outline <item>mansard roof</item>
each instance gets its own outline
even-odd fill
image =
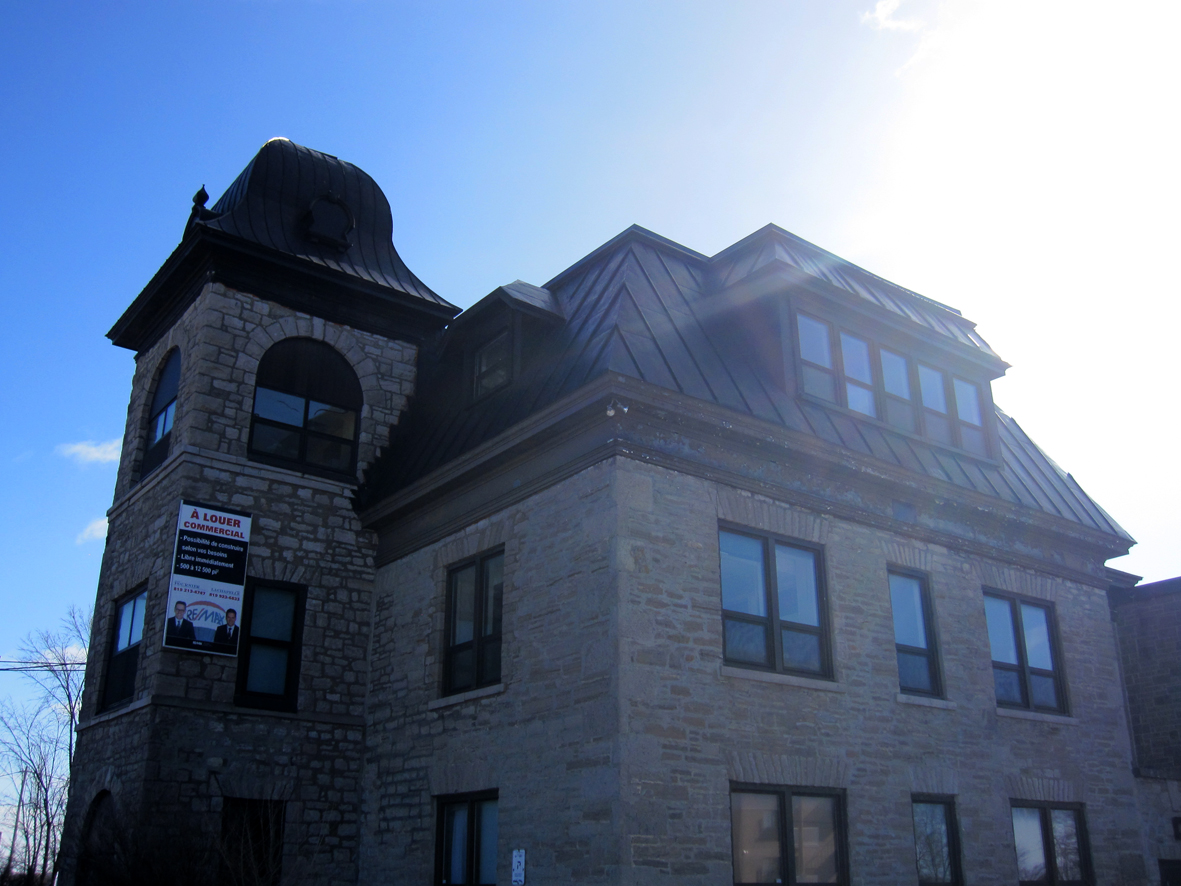
[[[141,350],[150,345],[195,295],[194,287],[211,278],[311,313],[379,333],[420,339],[444,325],[459,310],[426,286],[403,262],[392,243],[392,216],[389,202],[374,180],[356,165],[277,137],[268,141],[212,207],[206,208],[208,196],[202,188],[194,199],[182,242],[108,334],[116,344]]]
[[[956,365],[974,367],[981,379],[996,378],[1007,367],[958,311],[875,276],[774,226],[768,226],[710,259],[639,227],[631,227],[545,285],[565,320],[531,337],[516,375],[507,386],[473,403],[464,388],[463,357],[450,335],[422,358],[417,396],[359,493],[358,505],[371,507],[605,375],[615,373],[695,398],[954,487],[1039,511],[1125,541],[1130,537],[1002,411],[996,410],[998,445],[993,458],[979,458],[801,398],[768,361],[767,354],[782,354],[783,341],[765,312],[786,291],[842,302],[845,308],[864,312],[872,323],[901,328],[920,345],[940,348]]]

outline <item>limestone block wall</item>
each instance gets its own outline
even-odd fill
[[[321,882],[355,883],[360,784],[360,753],[366,693],[374,543],[353,512],[350,484],[251,462],[246,451],[258,361],[270,345],[288,336],[308,336],[333,345],[355,369],[365,396],[359,435],[358,473],[372,461],[413,389],[415,347],[309,317],[217,284],[208,284],[164,338],[138,359],[119,474],[98,592],[78,751],[79,781],[88,787],[72,798],[71,827],[98,791],[117,784],[142,786],[143,796],[122,790],[122,805],[129,818],[137,816],[144,796],[150,796],[153,821],[173,827],[216,827],[222,796],[289,800],[287,844],[328,857]],[[294,582],[307,587],[297,713],[278,715],[234,706],[237,659],[161,648],[177,510],[183,497],[250,512],[254,517],[247,576]],[[135,694],[130,705],[101,711],[101,694],[119,598],[141,585],[149,591]],[[181,349],[182,367],[169,459],[144,479],[138,476],[152,386],[161,363],[173,347]]]
[[[365,772],[364,837],[361,883],[432,883],[435,860],[435,796],[494,789],[499,790],[498,882],[509,883],[512,849],[526,849],[529,883],[618,883],[620,841],[616,567],[612,557],[616,513],[614,469],[609,461],[591,468],[460,532],[377,570]],[[441,695],[447,566],[500,545],[504,551],[502,684],[447,699]]]
[[[656,871],[679,883],[723,884],[731,881],[729,793],[732,782],[844,789],[847,805],[851,880],[858,884],[897,884],[915,877],[911,793],[954,794],[962,841],[965,883],[982,885],[1017,881],[1008,801],[1020,799],[1084,803],[1097,883],[1145,883],[1145,866],[1114,641],[1104,591],[794,507],[636,461],[617,460],[620,524],[615,553],[620,585],[621,786],[624,883],[648,883]],[[836,680],[825,681],[757,675],[723,665],[718,520],[823,545]],[[1004,711],[996,707],[982,593],[984,586],[1046,600],[1054,605],[1070,705],[1068,717]],[[900,695],[887,576],[888,564],[922,570],[929,578],[946,699],[927,702]]]

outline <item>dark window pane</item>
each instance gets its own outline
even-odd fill
[[[1077,813],[1072,810],[1054,809],[1050,811],[1055,860],[1060,881],[1082,880],[1082,873],[1078,836]]]
[[[925,692],[933,692],[933,684],[931,676],[930,660],[928,656],[898,651],[898,661],[900,688],[907,690]]]
[[[452,573],[452,629],[451,644],[458,644],[471,641],[474,637],[476,568],[474,564]]]
[[[829,373],[810,366],[802,367],[805,394],[806,393],[831,402],[836,402],[834,377]]]
[[[982,424],[978,390],[976,385],[958,378],[953,378],[953,385],[956,401],[958,418],[962,421],[978,427]]]
[[[967,451],[977,455],[986,456],[988,455],[985,435],[980,429],[967,426],[961,426],[960,429],[962,448]]]
[[[916,803],[912,806],[914,826],[916,855],[919,878],[922,883],[952,883],[952,868],[947,811],[947,805],[940,803]]]
[[[503,333],[476,352],[475,361],[475,395],[478,397],[491,392],[508,383],[510,366],[510,340],[507,333]]]
[[[1019,874],[1019,879],[1023,881],[1046,882],[1046,858],[1039,810],[1035,808],[1013,807],[1012,812],[1013,830]]]
[[[723,609],[759,616],[767,615],[767,600],[764,567],[763,543],[759,540],[728,532],[719,532]]]
[[[832,368],[831,347],[828,324],[813,319],[804,315],[798,315],[799,340],[801,357],[807,361],[828,368]]]
[[[309,401],[307,427],[312,430],[328,434],[352,441],[355,435],[356,413],[350,410],[313,401]]]
[[[846,382],[846,397],[848,408],[871,417],[876,417],[876,409],[873,390],[851,382]]]
[[[501,677],[501,641],[497,639],[483,641],[480,647],[480,665],[479,682],[483,685],[491,684],[499,682]]]
[[[726,618],[724,622],[725,640],[725,656],[727,660],[768,665],[766,626],[760,624],[753,624]]]
[[[444,872],[443,883],[448,884],[467,884],[467,845],[468,807],[466,803],[450,805],[445,811],[444,826]]]
[[[782,638],[784,666],[789,669],[816,672],[822,672],[822,667],[820,644],[820,638],[815,634],[800,632],[784,629],[781,633]]]
[[[1047,609],[1022,603],[1021,614],[1024,633],[1027,662],[1030,667],[1046,670],[1053,670]]]
[[[886,419],[889,424],[907,432],[913,432],[915,429],[914,408],[907,403],[887,398],[886,403]]]
[[[249,692],[277,695],[284,695],[286,688],[288,653],[286,649],[257,644],[251,646],[248,667],[246,687]]]
[[[178,395],[178,388],[181,365],[180,354],[178,350],[173,350],[159,376],[149,412],[149,416],[155,416],[162,412],[166,405],[175,401]]]
[[[819,627],[819,606],[816,567],[816,556],[812,551],[776,544],[775,550],[779,611],[780,620]]]
[[[463,648],[452,650],[450,654],[450,691],[457,691],[473,687],[475,683],[475,675],[474,671],[475,655],[473,646],[469,645]]]
[[[292,460],[297,460],[299,456],[300,435],[298,431],[280,428],[255,422],[251,447],[254,451]]]
[[[134,694],[135,679],[138,663],[139,648],[136,644],[112,656],[110,660],[104,688],[103,701],[103,706],[110,706],[129,698]]]
[[[1025,704],[1020,675],[1017,671],[993,667],[996,698],[999,703],[1022,705]]]
[[[260,387],[256,391],[254,406],[254,414],[267,419],[296,427],[302,427],[304,423],[305,402],[304,398]]]
[[[779,801],[775,795],[751,793],[731,793],[734,883],[773,883],[782,882],[779,810]]]
[[[921,396],[924,407],[942,413],[947,413],[946,398],[943,373],[938,370],[919,364],[919,376]]]
[[[277,588],[255,587],[250,632],[250,636],[290,642],[293,633],[296,597],[294,592]]]
[[[792,796],[792,822],[795,853],[795,875],[797,883],[817,884],[838,882],[837,869],[835,814],[835,798],[829,797]]]
[[[1058,710],[1059,706],[1054,678],[1049,676],[1030,674],[1030,686],[1033,706]]]
[[[927,649],[927,640],[922,595],[922,587],[920,581],[914,577],[894,574],[890,574],[889,578],[896,643],[923,649]]]
[[[840,333],[844,371],[846,376],[871,386],[873,382],[868,345],[865,341],[845,333]]]
[[[169,434],[172,428],[176,403],[172,401],[158,414],[152,420],[149,428],[148,443],[149,447],[153,446]]]
[[[338,471],[348,471],[351,467],[352,453],[353,449],[351,443],[308,436],[306,462]]]
[[[928,437],[937,442],[947,445],[952,444],[950,421],[945,417],[929,411],[924,414],[925,431]]]
[[[907,400],[911,399],[909,375],[906,358],[882,348],[880,352],[884,386],[887,393]]]
[[[478,822],[478,858],[476,883],[481,884],[496,884],[497,845],[498,833],[498,811],[496,799],[476,803]]]
[[[362,407],[362,394],[360,385],[349,362],[331,346],[317,340],[305,338],[288,338],[277,343],[268,350],[260,362],[256,382],[258,387],[280,391],[359,412]]]
[[[1013,618],[1012,607],[1009,601],[985,595],[984,599],[992,661],[1017,665],[1018,660]]]
[[[498,555],[484,561],[482,615],[482,636],[500,635],[501,627],[501,610],[503,591],[503,568],[504,560],[503,555]]]

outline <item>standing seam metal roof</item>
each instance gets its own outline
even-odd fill
[[[455,393],[433,388],[429,371],[420,380],[420,393],[394,439],[368,477],[362,498],[371,503],[427,474],[607,372],[619,373],[732,409],[967,490],[1040,511],[1128,541],[1132,539],[1027,437],[1014,420],[998,409],[999,465],[930,444],[923,440],[790,395],[758,365],[753,339],[768,332],[764,329],[734,328],[715,322],[706,264],[681,247],[670,248],[640,229],[632,229],[595,254],[546,285],[567,319],[545,336],[528,369],[505,388],[468,407]],[[874,300],[962,343],[987,350],[987,345],[948,309],[866,287],[864,298],[876,292]],[[732,247],[723,254],[723,285],[734,282],[738,273]],[[802,251],[793,255],[793,266],[807,265],[818,273],[830,273]],[[861,283],[845,269],[840,276],[850,287]],[[747,264],[747,274],[758,267],[759,257]]]

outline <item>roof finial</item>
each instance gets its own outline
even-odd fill
[[[198,192],[193,196],[192,201],[195,208],[200,209],[204,208],[209,198],[209,196],[203,184]]]

